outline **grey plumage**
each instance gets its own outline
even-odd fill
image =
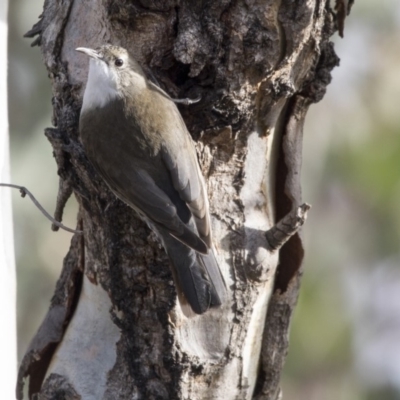
[[[178,110],[167,94],[147,80],[142,70],[135,60],[123,48],[107,45],[95,50],[78,49],[92,57],[80,120],[80,135],[88,157],[113,192],[121,199],[137,211],[140,215],[159,236],[170,259],[174,278],[181,301],[187,300],[194,312],[201,314],[211,307],[220,306],[225,296],[225,285],[213,252],[209,211],[205,188],[192,141]]]

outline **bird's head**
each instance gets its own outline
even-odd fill
[[[90,57],[90,63],[88,79],[85,95],[90,102],[90,106],[100,106],[106,102],[116,97],[122,97],[127,92],[132,93],[133,90],[146,87],[146,80],[144,72],[136,60],[131,57],[127,50],[121,47],[112,45],[103,45],[95,49],[80,47],[76,50]]]

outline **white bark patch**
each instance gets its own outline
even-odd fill
[[[229,311],[230,304],[227,302],[222,307],[210,310],[206,313],[200,316],[196,315],[188,318],[181,314],[181,318],[178,323],[178,328],[176,331],[176,335],[180,344],[182,351],[193,357],[198,357],[200,361],[208,361],[221,359],[225,351],[229,344],[230,332],[229,326],[230,326],[231,313]]]
[[[95,400],[102,399],[105,393],[108,373],[113,367],[116,361],[116,345],[120,337],[120,331],[112,321],[109,314],[112,304],[108,295],[100,285],[94,285],[84,276],[82,290],[77,308],[60,345],[57,349],[47,372],[47,376],[54,373],[64,376],[84,400]]]
[[[242,352],[243,365],[242,376],[242,386],[248,388],[246,399],[251,399],[257,375],[259,355],[261,350],[261,343],[268,303],[273,287],[273,277],[277,263],[277,255],[271,254],[266,247],[265,233],[273,224],[273,185],[270,178],[275,174],[267,169],[274,169],[275,165],[271,161],[271,151],[275,134],[273,130],[266,138],[255,131],[250,134],[248,141],[248,151],[244,168],[245,174],[245,183],[241,192],[241,197],[244,207],[246,243],[245,255],[248,268],[259,267],[268,272],[269,279],[260,285],[258,298],[254,303]]]
[[[255,385],[257,374],[260,353],[261,351],[262,338],[269,299],[272,293],[273,287],[273,278],[261,285],[259,292],[259,296],[253,306],[253,312],[250,321],[242,353],[243,363],[242,386],[248,388],[246,399],[251,399]]]

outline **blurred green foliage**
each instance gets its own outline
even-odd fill
[[[337,52],[341,59],[341,66],[333,72],[333,80],[323,101],[311,107],[305,126],[303,181],[304,200],[314,204],[304,230],[306,254],[301,292],[291,328],[291,344],[282,382],[285,400],[400,400],[400,350],[389,344],[389,354],[383,361],[370,358],[364,363],[366,351],[389,331],[400,339],[400,305],[396,319],[390,316],[382,322],[381,318],[385,313],[376,297],[375,272],[381,269],[383,278],[392,275],[391,284],[399,278],[398,269],[400,234],[400,114],[399,110],[400,88],[400,4],[394,0],[357,0],[346,23],[344,40],[335,39]],[[37,48],[30,49],[30,41],[21,37],[36,22],[42,6],[42,0],[14,0],[10,2],[9,67],[9,103],[13,182],[28,187],[50,213],[54,209],[58,183],[51,147],[43,134],[44,128],[51,125],[51,86]],[[52,233],[50,225],[31,204],[14,193],[14,209],[18,286],[18,341],[20,358],[43,318],[70,241],[70,234],[64,232]],[[68,204],[64,222],[72,228],[76,222],[76,203]],[[398,294],[383,300],[395,306],[400,300],[400,282]],[[384,362],[374,368],[374,361]]]

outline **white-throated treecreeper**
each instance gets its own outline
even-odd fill
[[[187,301],[195,313],[202,314],[212,307],[220,306],[224,300],[226,287],[214,254],[207,194],[191,138],[176,105],[164,91],[147,79],[141,67],[126,50],[117,46],[105,45],[96,49],[76,48],[90,57],[88,80],[84,94],[79,126],[80,136],[88,158],[113,192],[140,215],[161,240],[170,260],[173,276],[181,303]]]

